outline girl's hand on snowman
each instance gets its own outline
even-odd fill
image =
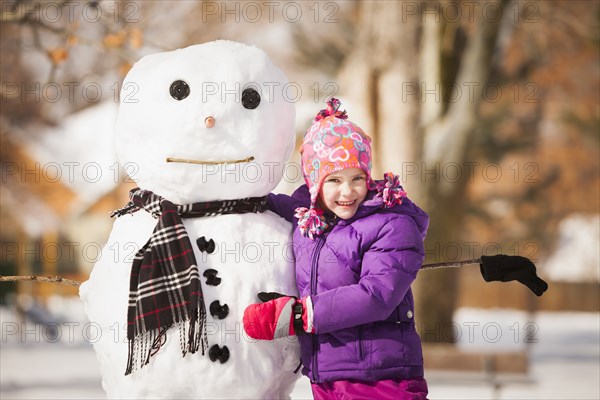
[[[262,292],[257,295],[263,303],[253,304],[247,307],[244,312],[243,321],[244,329],[249,336],[255,339],[264,340],[268,340],[310,332],[314,332],[312,324],[312,304],[309,297],[298,300],[296,297],[288,296],[274,292]]]
[[[527,258],[520,256],[510,256],[501,254],[493,256],[481,256],[480,269],[483,277],[486,282],[495,281],[500,281],[504,282],[516,280],[528,287],[534,293],[540,297],[548,288],[548,284],[536,275],[536,266]]]

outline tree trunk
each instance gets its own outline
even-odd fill
[[[469,175],[466,160],[468,143],[476,128],[477,114],[483,89],[488,81],[492,55],[500,25],[500,17],[496,21],[486,20],[480,12],[476,16],[474,29],[460,60],[460,69],[451,87],[460,89],[463,95],[451,94],[450,98],[458,99],[449,104],[444,114],[439,104],[427,102],[427,106],[422,108],[423,158],[426,168],[434,173],[426,176],[427,195],[423,203],[431,218],[426,246],[429,262],[455,261],[470,248],[461,241],[461,224],[464,214],[465,193]],[[421,316],[421,333],[425,341],[451,342],[456,340],[451,318],[455,307],[458,274],[452,270],[439,270],[429,276],[420,275],[415,286],[416,298],[416,314]],[[431,88],[438,82],[447,85],[442,78],[441,69],[430,65],[441,65],[441,35],[442,23],[425,21],[424,40],[431,41],[423,44],[423,49],[427,50],[428,59],[423,58],[423,76],[425,87]],[[463,171],[459,180],[449,171]],[[435,50],[428,48],[437,45],[438,55],[430,54]],[[496,2],[500,9],[506,5],[506,1]],[[475,91],[469,92],[474,83]]]
[[[361,2],[360,10],[361,20],[357,29],[357,40],[352,52],[346,57],[340,73],[340,79],[342,90],[352,107],[351,119],[364,129],[373,139],[373,176],[381,176],[383,172],[400,170],[403,162],[419,159],[417,155],[420,149],[416,135],[419,105],[418,95],[403,97],[407,85],[416,81],[418,65],[414,62],[417,51],[419,19],[416,15],[402,18],[402,2],[390,1]]]
[[[350,118],[369,133],[374,140],[373,162],[375,178],[385,171],[402,172],[410,164],[419,169],[420,181],[405,187],[412,199],[429,213],[431,220],[426,246],[429,262],[454,261],[452,249],[461,249],[460,236],[466,179],[454,180],[442,175],[449,164],[464,168],[468,140],[474,131],[481,90],[487,81],[492,53],[500,22],[484,20],[481,14],[476,19],[465,50],[454,62],[460,66],[452,82],[443,82],[442,49],[444,30],[447,26],[442,15],[423,18],[418,14],[409,15],[402,8],[402,2],[362,2],[361,6],[356,45],[345,61],[340,74],[341,88],[352,107]],[[420,274],[414,286],[416,301],[416,317],[424,341],[450,342],[455,340],[452,322],[457,286],[457,273],[453,270],[438,270]],[[449,83],[463,90],[463,95],[450,104],[444,104],[441,88]],[[479,83],[472,97],[468,90],[472,82]],[[429,98],[436,87],[439,94],[433,99]]]

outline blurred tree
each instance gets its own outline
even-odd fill
[[[0,75],[2,80],[0,118],[0,161],[12,160],[11,147],[4,145],[5,134],[36,135],[40,124],[54,124],[67,115],[93,104],[80,90],[85,84],[100,83],[104,91],[102,99],[113,100],[120,80],[141,55],[216,39],[240,40],[264,48],[295,81],[312,80],[304,98],[311,98],[314,81],[337,80],[353,119],[375,138],[375,174],[388,170],[401,174],[409,195],[431,214],[432,220],[427,246],[430,262],[443,261],[443,245],[476,239],[479,243],[535,239],[534,250],[521,255],[538,256],[553,246],[557,223],[571,212],[598,213],[600,200],[599,130],[599,3],[595,1],[447,1],[291,2],[303,9],[299,21],[282,15],[279,3],[271,20],[269,3],[259,3],[261,16],[256,22],[252,14],[225,12],[226,2],[53,1],[7,0],[0,2]],[[457,271],[435,271],[421,274],[416,285],[418,320],[430,329],[451,323]],[[461,165],[464,179],[469,174],[464,162],[499,162],[505,175],[491,186],[477,170],[473,181],[447,179],[445,165]],[[480,98],[487,83],[505,93],[498,101]],[[56,86],[63,88],[62,98],[52,103]],[[73,99],[65,83],[78,84]],[[244,9],[243,3],[233,2],[229,9]],[[451,339],[439,333],[424,339]],[[287,42],[291,30],[295,43]]]
[[[340,74],[340,81],[346,96],[367,113],[358,117],[375,142],[374,168],[376,174],[381,174],[383,168],[393,171],[406,171],[410,165],[420,169],[421,182],[409,186],[409,195],[430,214],[431,220],[426,247],[434,250],[427,258],[432,261],[446,261],[438,249],[446,243],[459,241],[464,205],[466,179],[452,182],[444,178],[440,167],[454,163],[463,166],[467,156],[467,146],[475,131],[477,120],[477,111],[481,98],[481,89],[466,92],[474,83],[481,87],[488,82],[493,51],[496,47],[502,17],[491,20],[480,11],[472,13],[472,22],[461,17],[458,22],[448,21],[444,6],[453,3],[460,9],[459,2],[362,2],[355,46],[346,59]],[[415,286],[417,314],[424,340],[435,341],[454,341],[451,327],[456,295],[457,276],[454,270],[441,270],[434,273],[420,275]],[[508,1],[490,1],[501,15]],[[437,93],[432,101],[431,92]],[[452,92],[459,90],[462,94]]]
[[[530,18],[513,25],[512,31],[493,65],[491,79],[500,84],[503,91],[511,94],[496,102],[486,101],[480,108],[480,122],[470,156],[477,160],[490,160],[501,163],[508,176],[485,190],[480,178],[472,184],[469,196],[468,235],[489,238],[492,233],[497,241],[529,241],[529,249],[520,249],[522,255],[532,256],[543,266],[544,258],[552,252],[557,242],[556,238],[558,223],[572,213],[597,214],[600,210],[600,145],[600,91],[600,27],[598,20],[600,5],[597,1],[528,2],[521,16],[526,17],[528,11],[536,11]],[[501,219],[490,204],[503,204],[506,209]],[[564,268],[577,268],[575,264]]]
[[[0,64],[2,83],[0,90],[3,106],[0,112],[4,125],[3,133],[15,133],[15,126],[38,123],[53,125],[58,123],[66,116],[102,101],[114,101],[118,94],[119,81],[127,71],[132,61],[139,57],[139,51],[144,42],[141,32],[139,8],[131,9],[136,3],[123,1],[106,2],[90,1],[75,2],[64,0],[49,2],[29,0],[2,1],[0,20],[2,58]],[[20,134],[35,134],[21,129]]]

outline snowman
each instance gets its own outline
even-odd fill
[[[289,294],[296,293],[289,223],[266,209],[265,197],[282,178],[284,165],[294,148],[294,105],[283,97],[287,78],[260,49],[229,41],[217,41],[146,56],[135,64],[124,81],[116,130],[117,154],[139,187],[130,194],[130,203],[118,212],[110,237],[88,280],[81,286],[80,293],[90,320],[100,333],[93,346],[102,369],[103,387],[109,398],[288,398],[299,374],[294,373],[299,363],[299,345],[294,337],[268,342],[256,341],[246,336],[241,323],[245,307],[258,301],[257,292],[272,291]]]

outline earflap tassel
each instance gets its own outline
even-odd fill
[[[384,178],[382,182],[377,182],[377,197],[382,197],[383,199],[384,208],[390,208],[396,205],[401,205],[404,197],[408,196],[400,184],[400,180],[398,175],[394,175],[391,171],[384,174]]]
[[[328,225],[323,214],[322,210],[313,208],[309,209],[305,207],[298,207],[295,211],[295,216],[298,220],[298,226],[303,236],[307,236],[314,241],[314,237],[320,235],[327,229]]]

